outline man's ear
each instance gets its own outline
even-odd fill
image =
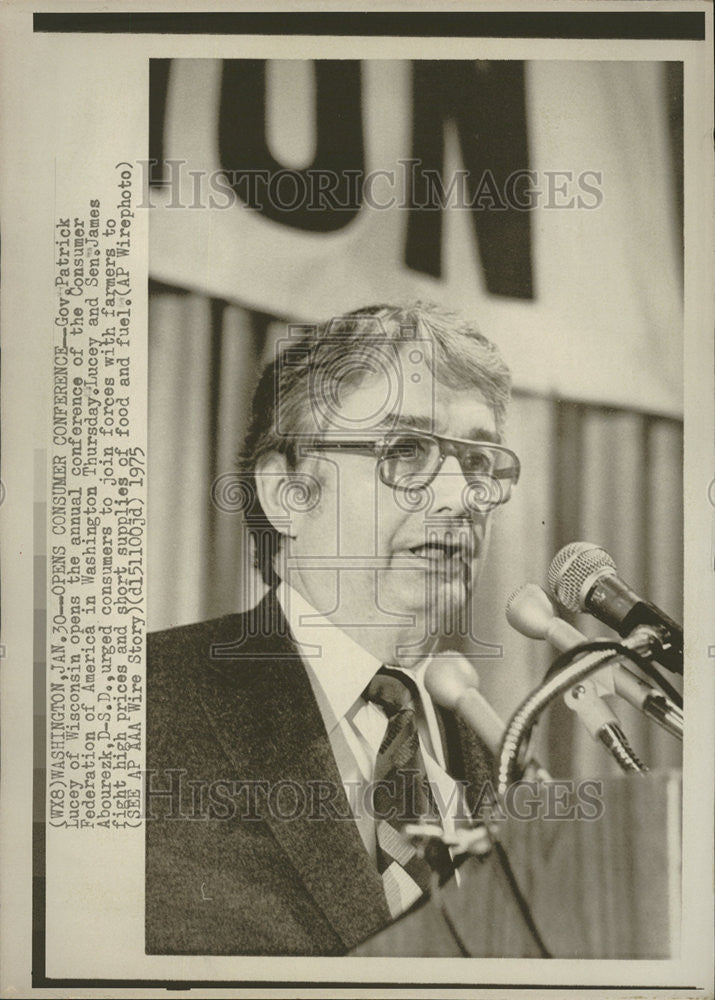
[[[272,451],[260,457],[256,463],[254,474],[257,494],[262,508],[267,518],[276,531],[283,535],[291,537],[289,516],[285,506],[284,498],[290,478],[286,456],[280,452]]]
[[[261,457],[256,463],[254,474],[258,498],[266,516],[276,531],[285,536],[292,538],[296,537],[295,528],[301,517],[311,511],[319,504],[321,496],[321,484],[316,476],[304,470],[299,471],[289,468],[286,457],[282,452],[272,451]]]

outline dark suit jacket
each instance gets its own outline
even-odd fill
[[[149,635],[148,642],[146,833],[146,949],[147,953],[341,955],[390,921],[379,873],[365,849],[351,813],[312,688],[273,591],[253,611]],[[452,776],[468,780],[474,793],[491,774],[491,763],[483,743],[447,712],[442,716]]]

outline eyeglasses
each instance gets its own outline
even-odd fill
[[[408,492],[429,487],[448,456],[456,457],[471,494],[471,505],[489,509],[507,501],[520,476],[520,463],[516,454],[506,447],[485,442],[446,437],[421,431],[410,430],[390,434],[374,439],[328,437],[313,441],[306,447],[306,451],[336,451],[373,454],[377,460],[380,479],[387,486]]]

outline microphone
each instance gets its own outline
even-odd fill
[[[564,695],[565,704],[577,714],[585,727],[594,740],[602,743],[615,758],[624,771],[644,772],[648,770],[634,753],[616,716],[610,711],[600,695],[592,678],[584,678]]]
[[[565,621],[555,616],[553,606],[543,589],[534,583],[526,583],[511,594],[506,606],[506,616],[509,623],[515,630],[530,638],[545,639],[562,653],[589,641],[585,635]],[[599,696],[616,694],[678,738],[683,739],[683,719],[681,710],[660,692],[617,661],[612,667],[606,667],[591,676]]]
[[[462,654],[450,651],[435,656],[429,664],[424,675],[425,688],[435,703],[459,716],[480,738],[497,760],[500,756],[502,743],[506,728],[502,720],[478,690],[479,680],[476,670]],[[551,780],[550,774],[536,761],[530,759],[524,768],[524,775],[528,771],[530,776],[536,780],[547,781]]]
[[[535,583],[525,583],[511,594],[506,605],[506,617],[509,624],[516,630],[527,637],[537,639],[545,639],[562,652],[588,641],[581,632],[564,620],[556,616],[551,602],[543,589]]]
[[[602,743],[615,758],[623,770],[643,772],[647,770],[631,748],[617,718],[603,700],[602,695],[615,693],[614,672],[605,668],[575,684],[564,696],[565,703],[578,717],[593,739]],[[507,602],[506,615],[508,621],[516,630],[529,637],[539,639],[547,638],[557,648],[565,651],[588,641],[579,631],[554,615],[552,605],[544,591],[535,584],[527,583],[512,594]]]
[[[683,674],[683,629],[658,607],[640,597],[617,575],[615,563],[605,550],[589,542],[574,542],[563,547],[552,560],[548,573],[549,589],[562,608],[569,611],[586,611],[625,637],[644,625],[649,633],[649,650],[652,657],[672,672]]]
[[[424,686],[435,703],[448,710],[455,712],[482,740],[498,761],[506,729],[500,717],[478,691],[479,678],[475,669],[462,654],[450,651],[435,656],[428,665],[424,675]],[[486,843],[476,840],[474,848],[467,846],[471,854],[485,855],[492,844],[498,864],[506,878],[506,882],[535,941],[542,957],[550,957],[532,917],[528,904],[514,875],[507,855],[502,845],[497,842],[490,824],[484,824],[491,831]],[[553,781],[548,772],[532,759],[523,769],[523,777],[544,782]],[[479,838],[479,827],[475,835]]]

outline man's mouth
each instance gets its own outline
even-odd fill
[[[428,542],[409,547],[410,553],[435,568],[444,568],[451,567],[456,568],[460,565],[470,565],[473,559],[473,552],[472,548],[460,543],[455,543],[444,540],[433,540]]]

